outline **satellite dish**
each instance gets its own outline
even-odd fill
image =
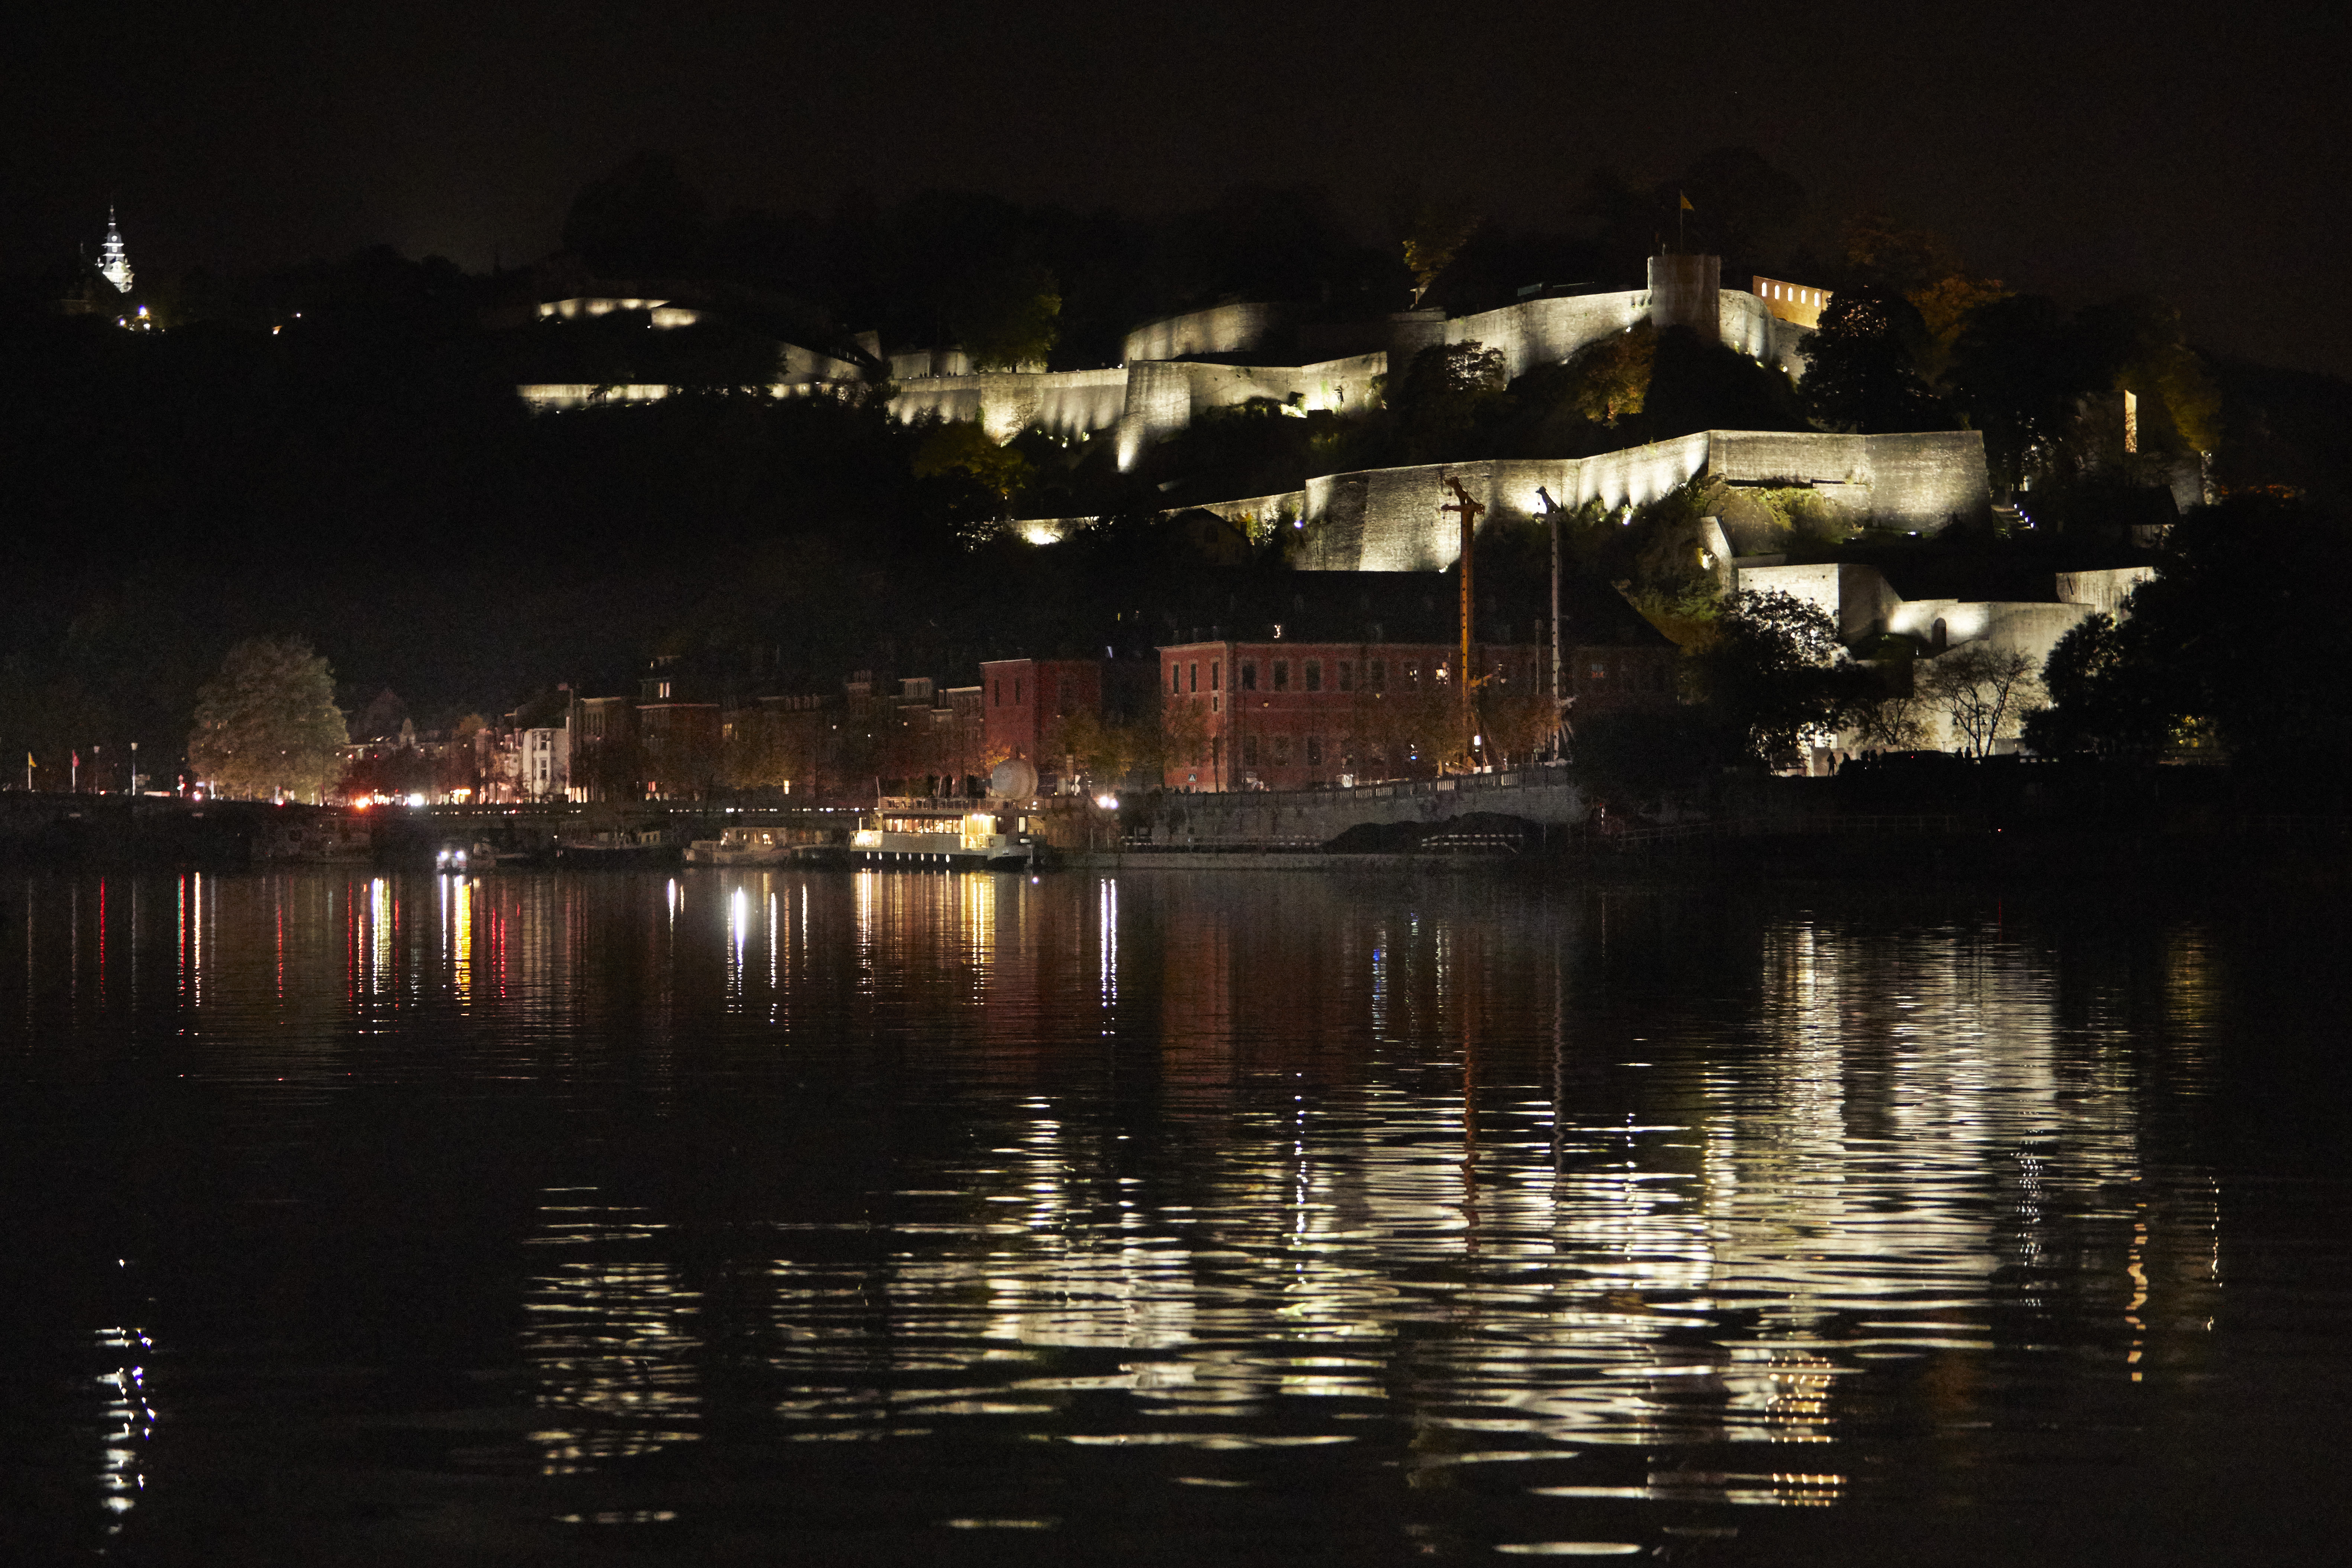
[[[1035,795],[1038,784],[1037,773],[1034,766],[1025,760],[1015,758],[999,763],[990,776],[989,785],[992,795],[1010,799],[1025,799]]]

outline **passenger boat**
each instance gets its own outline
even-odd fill
[[[908,869],[1030,869],[1041,863],[1045,848],[1044,836],[1030,818],[1017,812],[982,807],[969,810],[950,803],[938,807],[899,807],[867,815],[845,843],[801,847],[793,851],[797,858],[820,863]]]
[[[773,829],[736,826],[726,828],[719,839],[694,840],[688,845],[684,858],[688,865],[719,867],[772,866],[784,863],[792,858],[792,849]]]

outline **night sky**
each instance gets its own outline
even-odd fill
[[[1150,213],[1196,205],[1232,184],[1324,184],[1370,237],[1401,188],[1457,191],[1465,204],[1517,225],[1559,226],[1595,165],[1659,179],[1712,146],[1749,143],[1805,184],[1820,249],[1850,210],[1873,202],[1954,236],[1976,267],[2073,301],[2143,289],[2173,298],[2209,349],[2341,374],[2352,365],[2352,315],[2332,307],[2336,261],[2347,244],[2339,58],[2318,7],[2220,6],[2195,19],[2145,6],[1643,5],[1142,4],[656,5],[608,0],[502,4],[58,7],[10,20],[0,265],[34,267],[99,236],[112,199],[142,271],[269,265],[381,242],[481,268],[552,250],[568,200],[583,182],[646,146],[672,151],[714,205],[823,209],[852,186],[888,198],[932,184]]]

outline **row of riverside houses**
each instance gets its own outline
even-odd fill
[[[835,690],[724,695],[733,686],[669,655],[649,661],[631,696],[560,692],[457,738],[411,742],[438,765],[391,779],[388,799],[412,789],[435,801],[619,803],[719,800],[861,806],[885,796],[980,796],[997,764],[1017,759],[1034,766],[1041,791],[1294,789],[1433,774],[1458,735],[1461,673],[1453,595],[1433,574],[1358,574],[1343,583],[1326,575],[1276,603],[1213,605],[1238,622],[1189,627],[1165,616],[1158,636],[1121,655],[1004,658],[980,662],[976,684],[948,687],[929,677],[888,678],[856,670]],[[1549,743],[1554,727],[1552,655],[1526,596],[1488,601],[1471,666],[1481,747],[1492,760],[1524,758]],[[1674,704],[1675,647],[1612,592],[1578,594],[1567,617],[1573,639],[1559,662],[1572,713]]]
[[[1444,578],[1426,574],[1354,574],[1345,583],[1311,574],[1277,605],[1222,602],[1243,624],[1188,627],[1168,621],[1148,646],[1097,657],[1005,658],[981,662],[977,683],[947,688],[929,678],[885,679],[856,670],[836,690],[719,698],[682,660],[667,656],[650,662],[634,697],[558,694],[488,723],[420,733],[388,692],[354,716],[345,788],[350,798],[598,803],[722,799],[856,806],[883,796],[978,796],[1001,762],[1031,763],[1045,792],[1286,790],[1429,776],[1459,736],[1458,654]],[[1916,644],[1915,671],[1961,647],[2019,652],[2039,665],[2063,632],[2095,611],[2126,614],[2126,595],[2151,574],[2146,565],[2056,574],[2047,593],[1975,600],[1912,573],[1902,594],[1875,568],[1851,563],[1790,566],[1771,555],[1725,561],[1733,586],[1788,592],[1823,609],[1856,657],[1877,657],[1890,637]],[[1557,657],[1559,689],[1570,721],[1612,710],[1667,709],[1679,700],[1679,648],[1616,594],[1589,583],[1569,583],[1562,608],[1569,641]],[[1554,651],[1528,616],[1525,596],[1489,602],[1471,663],[1481,749],[1491,761],[1518,761],[1548,743],[1554,717]],[[1817,750],[1807,771],[1834,765]],[[1842,736],[1827,751],[1858,749]]]

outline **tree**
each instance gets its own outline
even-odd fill
[[[1820,327],[1801,350],[1810,365],[1801,387],[1809,414],[1831,428],[1869,434],[1941,428],[1948,423],[1943,409],[1919,376],[1917,367],[1926,342],[1926,329],[1917,309],[1900,294],[1874,284],[1836,290],[1822,316]]]
[[[337,773],[346,736],[343,714],[333,701],[334,681],[328,662],[299,637],[247,639],[231,647],[217,674],[200,689],[187,750],[192,769],[217,793],[251,798],[279,794],[317,799]]]
[[[1577,415],[1597,425],[1614,426],[1622,417],[1642,414],[1652,379],[1657,336],[1647,320],[1582,351],[1567,366],[1576,378],[1563,402]]]
[[[1161,712],[1162,754],[1170,766],[1198,770],[1208,765],[1209,752],[1208,715],[1205,706],[1195,701],[1165,703]]]
[[[2336,507],[2259,495],[2232,497],[2219,505],[2193,510],[2173,531],[2171,553],[2158,563],[2158,576],[2133,594],[2125,657],[2159,683],[2175,712],[2211,722],[2234,763],[2286,783],[2337,788],[2352,766],[2352,691],[2338,673],[2342,584],[2352,578],[2352,518]]]
[[[2148,625],[2098,613],[2089,616],[2062,637],[2045,662],[2042,680],[2052,704],[2028,716],[2024,724],[2024,739],[2035,752],[2049,754],[2076,752],[2145,757],[2159,753],[2182,717],[2176,710],[2175,685],[2147,646]]]
[[[932,478],[961,473],[993,500],[993,517],[1008,516],[1013,498],[1028,489],[1036,476],[1034,467],[1019,450],[992,441],[977,423],[951,422],[940,425],[924,437],[912,460],[913,472],[919,478]]]
[[[2025,716],[2039,706],[2042,692],[2036,660],[2021,651],[1973,643],[1934,658],[1922,683],[1928,706],[1941,712],[1969,754],[1988,756],[1995,740],[2015,736]]]
[[[1006,371],[1043,368],[1059,336],[1063,300],[1060,285],[1051,271],[1033,262],[979,271],[957,291],[950,302],[949,325],[977,371]]]
[[[2106,379],[2083,335],[2055,301],[2040,296],[2014,296],[1977,310],[1956,341],[1948,379],[1955,403],[1984,437],[1996,486],[2006,491],[2033,474],[2070,470],[2076,465],[2074,418],[2079,399]]]
[[[1859,694],[1847,718],[1856,740],[1864,748],[1910,752],[1928,744],[1928,697],[1913,661],[1906,657],[1901,663],[1867,666],[1880,684]]]
[[[1720,727],[1738,738],[1751,754],[1769,761],[1793,751],[1805,732],[1836,730],[1858,700],[1857,683],[1851,672],[1837,667],[1838,634],[1828,615],[1811,603],[1778,591],[1740,592],[1688,655],[1696,691]]]
[[[1433,461],[1469,457],[1481,426],[1507,407],[1507,368],[1502,354],[1475,341],[1449,345],[1433,345],[1418,353],[1389,395],[1397,426],[1401,457],[1407,461]]]

